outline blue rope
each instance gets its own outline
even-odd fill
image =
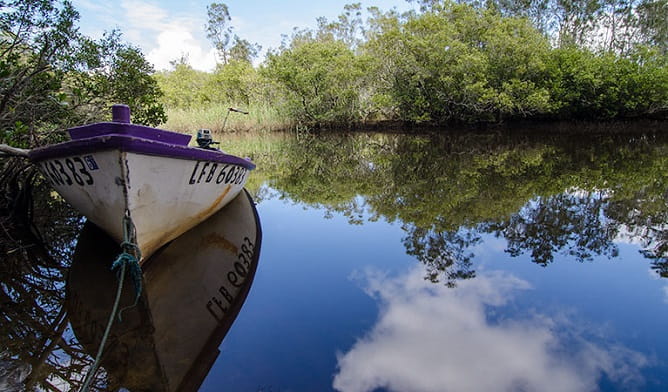
[[[129,270],[129,273],[134,285],[135,291],[135,300],[133,304],[121,309],[118,314],[119,321],[123,321],[121,315],[125,310],[136,306],[141,295],[142,287],[142,272],[139,263],[138,258],[140,258],[140,252],[136,244],[130,242],[124,241],[121,246],[125,251],[119,255],[112,265],[111,269],[114,270],[121,268],[118,274],[124,274],[126,266]],[[137,257],[130,253],[133,249]]]
[[[123,251],[112,264],[111,271],[119,269],[118,274],[119,282],[113,307],[102,339],[94,362],[86,377],[81,392],[89,392],[90,385],[99,366],[105,345],[110,333],[114,320],[118,314],[119,321],[122,321],[121,316],[122,312],[137,305],[142,291],[142,272],[138,262],[141,257],[141,253],[136,242],[136,235],[134,225],[127,209],[123,219],[124,233],[124,241],[120,244]],[[129,269],[129,274],[133,281],[135,289],[135,300],[133,304],[118,311],[125,275],[126,269]]]

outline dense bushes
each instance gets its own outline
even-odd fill
[[[195,71],[184,59],[174,62],[174,69],[155,74],[138,49],[123,43],[115,31],[96,41],[80,35],[75,25],[78,15],[69,2],[28,0],[0,5],[2,59],[0,66],[0,141],[25,146],[44,144],[51,130],[104,118],[109,103],[126,102],[132,107],[134,121],[154,125],[165,121],[163,107],[199,116],[208,107],[218,113],[230,106],[258,108],[263,112],[254,122],[275,121],[266,128],[289,126],[341,126],[380,120],[430,124],[492,122],[524,118],[557,119],[611,119],[668,116],[668,54],[665,41],[668,20],[653,15],[666,9],[666,0],[643,0],[631,7],[623,0],[572,2],[568,0],[498,0],[485,3],[419,0],[417,9],[403,14],[371,8],[365,21],[360,4],[346,5],[343,14],[333,22],[320,17],[317,30],[298,30],[258,66],[251,63],[259,47],[235,36],[224,49],[227,59],[212,72]],[[231,26],[224,25],[223,32],[231,37]]]
[[[429,124],[491,122],[523,118],[558,119],[616,119],[649,116],[665,119],[668,112],[668,63],[664,46],[658,38],[663,28],[656,20],[646,26],[630,25],[643,20],[622,13],[613,2],[609,10],[588,3],[585,15],[564,3],[550,11],[528,3],[527,8],[512,6],[512,0],[479,6],[445,1],[420,1],[421,9],[400,15],[396,11],[384,12],[372,7],[366,24],[361,22],[360,4],[346,6],[346,12],[334,23],[321,17],[317,31],[299,30],[257,68],[242,60],[219,66],[213,73],[199,73],[182,64],[173,71],[160,75],[160,84],[166,92],[166,103],[173,107],[227,103],[271,106],[290,117],[294,123],[312,126],[353,124],[373,120],[393,120]],[[618,36],[595,37],[603,31],[619,31]],[[638,9],[639,14],[653,2],[645,0]],[[623,15],[612,21],[609,11]]]
[[[368,63],[364,56],[357,56],[343,42],[333,41],[310,42],[285,50],[279,54],[270,55],[263,70],[266,77],[277,81],[286,91],[285,107],[296,120],[312,124],[347,124],[357,122],[361,114],[361,92],[364,88],[364,77],[368,70]]]
[[[620,57],[610,53],[594,54],[588,51],[572,47],[553,50],[550,54],[551,92],[554,108],[551,113],[560,118],[604,119],[619,118],[628,118],[651,115],[665,116],[668,108],[668,68],[665,60],[652,51],[640,47],[631,57]]]
[[[549,49],[548,41],[524,19],[502,18],[490,10],[476,9],[467,5],[454,5],[437,13],[427,13],[418,17],[409,18],[404,24],[392,24],[373,34],[365,47],[378,61],[391,63],[384,67],[390,75],[384,77],[393,81],[387,87],[387,94],[395,100],[401,119],[412,121],[428,121],[440,123],[451,121],[485,121],[517,116],[524,116],[547,111],[549,103],[549,93],[544,85],[546,70],[545,63]]]

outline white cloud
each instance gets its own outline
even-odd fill
[[[368,334],[356,342],[348,352],[338,356],[338,370],[333,383],[335,389],[347,392],[370,391],[380,387],[398,391],[507,391],[512,390],[535,391],[595,391],[599,377],[605,372],[612,381],[628,385],[642,384],[638,369],[647,364],[647,359],[640,354],[614,344],[603,347],[589,341],[562,315],[555,317],[536,315],[520,320],[503,319],[489,320],[491,312],[506,304],[516,291],[530,289],[529,283],[510,275],[497,273],[486,274],[472,280],[460,282],[457,290],[432,284],[422,278],[423,271],[417,268],[407,276],[393,279],[367,273],[367,292],[379,300],[382,308],[378,322]]]
[[[204,23],[202,19],[186,15],[176,15],[155,3],[139,0],[122,0],[121,5],[124,16],[124,23],[123,32],[126,39],[140,46],[146,54],[147,59],[157,70],[170,68],[169,62],[177,59],[184,55],[189,59],[189,63],[196,69],[208,71],[212,70],[216,63],[215,50],[201,37]]]
[[[209,71],[216,67],[216,56],[214,48],[207,51],[200,46],[198,42],[189,31],[181,30],[182,31],[175,30],[173,31],[164,31],[159,34],[157,39],[158,43],[157,47],[148,52],[147,56],[147,60],[152,63],[157,70],[170,68],[170,61],[180,58],[183,55],[187,56],[189,64],[196,69],[204,71]]]

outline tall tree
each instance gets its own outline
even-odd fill
[[[258,54],[261,49],[260,45],[256,43],[252,43],[245,39],[240,38],[239,36],[235,35],[233,44],[229,51],[229,56],[230,60],[244,61],[250,63]]]
[[[655,46],[662,52],[664,56],[668,55],[668,0],[644,0],[637,8],[639,19],[639,26],[645,43]]]
[[[228,6],[223,3],[211,3],[207,8],[208,21],[206,27],[207,37],[210,39],[222,60],[223,64],[227,64],[229,59],[229,48],[232,37],[232,28],[230,24],[231,19]]]
[[[555,11],[559,26],[558,31],[559,36],[558,41],[560,47],[564,47],[574,44],[579,46],[583,46],[587,44],[588,34],[596,29],[596,21],[600,14],[602,9],[601,4],[598,0],[556,0]]]
[[[344,12],[338,16],[337,21],[329,21],[323,17],[317,18],[318,26],[318,35],[320,39],[333,38],[343,42],[352,48],[357,47],[361,40],[362,35],[364,31],[362,16],[362,12],[361,3],[353,3],[344,6]]]

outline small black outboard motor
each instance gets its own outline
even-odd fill
[[[215,148],[211,146],[215,144],[219,144],[219,142],[212,142],[211,129],[199,129],[197,132],[197,136],[196,140],[198,144],[199,148],[215,150]]]

